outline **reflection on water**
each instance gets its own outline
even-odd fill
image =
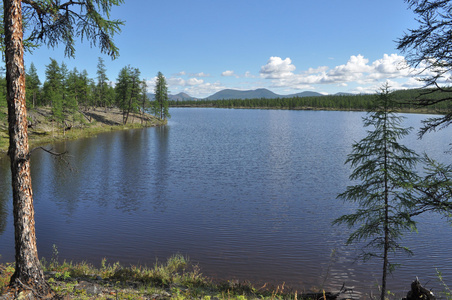
[[[0,179],[1,177],[0,184],[0,236],[6,228],[7,223],[8,219],[8,201],[10,200],[12,188],[11,189],[10,168],[10,164],[9,158],[5,155],[0,155]]]
[[[349,184],[350,169],[344,162],[353,142],[364,137],[361,119],[364,113],[264,110],[173,109],[169,126],[107,133],[95,137],[53,145],[55,151],[68,151],[71,168],[43,152],[34,152],[32,158],[32,170],[36,215],[36,226],[40,256],[51,257],[53,243],[57,245],[62,259],[99,263],[104,256],[110,261],[119,261],[125,264],[152,264],[175,253],[185,254],[202,267],[203,273],[212,277],[247,279],[257,282],[285,283],[299,289],[318,287],[337,290],[343,283],[364,294],[373,289],[380,276],[379,262],[360,263],[354,260],[359,249],[343,245],[348,233],[344,227],[331,227],[331,221],[343,214],[352,212],[354,208],[335,199]],[[434,279],[435,267],[439,267],[444,274],[452,279],[452,259],[447,251],[451,248],[450,229],[445,222],[433,214],[420,219],[420,235],[407,235],[404,240],[420,259],[399,258],[403,265],[391,281],[389,290],[400,291],[407,288],[415,275],[421,276],[424,282]],[[9,165],[0,159],[0,259],[6,261],[14,260]],[[444,131],[419,141],[414,134],[404,141],[419,152],[427,151],[444,162],[450,159],[443,153],[448,147],[448,132]],[[410,114],[406,126],[419,127],[422,116]],[[419,244],[419,239],[432,241],[429,245]],[[441,246],[432,251],[431,243]]]

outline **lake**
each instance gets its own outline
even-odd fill
[[[355,208],[335,198],[349,185],[350,166],[344,163],[353,143],[366,135],[361,120],[365,113],[349,112],[188,108],[171,108],[172,118],[165,127],[113,132],[53,145],[54,151],[69,151],[68,166],[40,150],[32,154],[32,173],[36,215],[36,228],[39,254],[49,259],[52,255],[52,245],[57,245],[60,260],[85,261],[98,265],[104,256],[111,263],[151,265],[176,253],[181,253],[200,265],[203,274],[219,279],[249,280],[258,284],[285,284],[299,290],[308,290],[313,287],[337,290],[344,284],[363,298],[374,290],[381,277],[381,261],[360,262],[355,260],[360,247],[343,245],[349,233],[345,227],[331,226],[331,221]],[[389,279],[388,288],[393,292],[406,292],[416,275],[429,288],[437,289],[436,268],[440,270],[448,281],[452,283],[452,229],[446,220],[435,214],[428,214],[419,219],[419,233],[408,233],[402,243],[415,252],[414,257],[400,257],[397,261],[403,264]],[[14,250],[9,161],[2,156],[0,166],[0,262],[14,261]],[[450,154],[445,154],[451,140],[450,128],[418,139],[415,131],[401,142],[421,153],[425,151],[442,162],[450,161]],[[403,126],[412,126],[417,130],[426,115],[409,114]]]

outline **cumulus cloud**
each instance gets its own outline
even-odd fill
[[[204,81],[205,80],[194,78],[190,78],[187,80],[184,79],[179,77],[172,77],[167,79],[167,82],[169,86],[183,86],[181,87],[189,86],[193,86],[202,84]]]
[[[226,88],[225,86],[218,82],[211,83],[209,82],[204,82],[204,83],[194,86],[185,88],[184,91],[185,92],[190,95],[194,97],[200,97],[200,98],[208,96]]]
[[[228,77],[232,76],[236,76],[236,75],[233,70],[227,70],[223,72],[222,71],[221,76]]]
[[[279,57],[270,57],[266,65],[261,67],[260,72],[261,76],[267,79],[281,79],[293,76],[294,74],[293,72],[296,68],[292,63],[291,59],[289,58],[284,59],[284,60]]]
[[[411,79],[416,71],[408,66],[404,57],[396,54],[384,54],[382,58],[371,62],[361,54],[350,56],[349,60],[344,64],[331,68],[324,66],[308,69],[299,73],[294,73],[296,67],[292,63],[291,58],[282,59],[279,57],[270,57],[266,65],[263,65],[260,70],[261,76],[265,79],[270,79],[273,87],[300,89],[314,88],[314,85],[319,85],[332,84],[343,87],[352,83],[367,86],[362,88],[364,90],[378,86],[382,81],[390,79],[404,79],[410,86],[416,81]]]
[[[203,81],[205,80],[195,78],[191,78],[186,81],[186,85],[190,86],[194,86],[199,85],[205,82]]]
[[[199,78],[191,78],[185,79],[181,77],[172,77],[167,79],[169,90],[174,91],[183,91],[194,97],[205,97],[226,88],[220,82],[211,83]]]

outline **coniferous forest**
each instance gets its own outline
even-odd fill
[[[209,100],[169,101],[169,105],[173,107],[205,107],[228,108],[258,108],[281,109],[344,110],[368,111],[372,108],[375,95],[367,94],[354,95],[350,94],[348,95],[332,95],[305,97],[292,97],[271,99],[269,98],[243,99]],[[419,105],[420,100],[424,98],[433,99],[440,99],[446,96],[444,92],[433,91],[420,89],[413,89],[409,90],[399,90],[391,93],[391,98],[398,103],[398,110],[406,112],[439,113],[449,112],[452,106],[449,102],[440,102],[434,105],[424,107]]]
[[[44,82],[38,77],[38,71],[32,62],[26,69],[26,101],[27,109],[46,106],[51,108],[53,119],[62,124],[69,119],[78,118],[80,111],[88,111],[94,108],[102,108],[106,110],[114,107],[120,109],[123,115],[123,124],[127,124],[129,114],[150,111],[157,116],[161,115],[160,111],[150,103],[147,94],[147,86],[145,80],[141,78],[140,69],[129,66],[122,67],[116,79],[107,78],[107,70],[103,59],[99,57],[96,77],[91,78],[85,69],[81,71],[76,68],[69,70],[64,62],[60,63],[50,57],[50,62],[46,65]],[[6,76],[0,76],[0,107],[6,108]],[[1,117],[6,119],[6,114],[2,113]]]

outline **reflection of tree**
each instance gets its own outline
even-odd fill
[[[155,128],[157,145],[156,153],[155,172],[155,186],[156,188],[154,202],[154,208],[163,211],[166,209],[166,197],[165,193],[168,182],[167,182],[169,174],[168,173],[168,146],[169,130],[171,129],[167,126],[160,126],[162,127]]]
[[[152,206],[154,210],[165,211],[166,207],[168,179],[168,149],[169,127],[164,126],[155,128],[121,131],[100,135],[93,139],[82,139],[53,145],[52,151],[59,152],[68,152],[69,168],[66,163],[42,151],[35,151],[32,155],[32,170],[34,190],[34,196],[37,203],[46,199],[58,207],[64,215],[70,217],[81,207],[88,203],[95,203],[102,208],[113,207],[118,211],[131,213],[147,207]],[[6,181],[1,181],[0,186],[0,225],[7,220],[2,216],[1,203],[8,201],[10,186],[2,188]],[[0,171],[1,178],[6,178],[3,173],[9,174],[8,163]]]

